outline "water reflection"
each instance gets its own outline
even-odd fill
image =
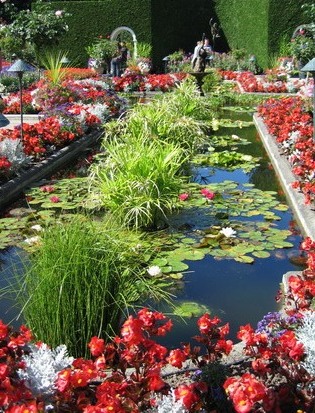
[[[22,318],[17,319],[17,315],[19,314],[20,310],[16,302],[16,295],[12,290],[15,288],[18,275],[23,274],[27,260],[27,256],[26,251],[13,247],[3,251],[0,250],[0,288],[2,292],[6,291],[5,295],[1,294],[0,305],[0,318],[4,323],[11,324],[14,328],[18,328],[23,322]]]

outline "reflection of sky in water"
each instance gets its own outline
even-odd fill
[[[6,251],[0,251],[0,288],[2,289],[10,286],[15,284],[16,279],[17,275],[23,273],[23,267],[22,260],[26,258],[26,253],[16,248],[11,248]],[[21,319],[17,320],[14,320],[19,312],[18,308],[15,301],[15,295],[13,294],[10,296],[6,294],[5,297],[1,296],[0,301],[0,318],[3,322],[8,323],[15,327],[19,327],[22,323]]]
[[[272,253],[272,258],[266,259],[256,259],[253,265],[239,263],[233,260],[215,260],[211,255],[200,261],[187,262],[190,266],[185,277],[185,289],[178,292],[176,301],[194,301],[207,306],[216,315],[221,319],[223,323],[229,322],[231,339],[236,340],[236,335],[239,326],[249,323],[255,328],[257,323],[267,312],[279,310],[279,304],[276,303],[275,299],[283,274],[289,271],[300,270],[289,262],[287,255],[288,250],[277,250]],[[196,325],[197,318],[186,320],[187,324],[176,317],[171,317],[175,322],[172,332],[160,341],[164,344],[175,346],[182,341],[187,341],[198,332]],[[167,307],[162,306],[166,312],[170,312]]]
[[[248,182],[248,176],[243,170],[239,169],[231,172],[223,170],[204,167],[200,167],[193,170],[194,176],[193,182],[194,182],[206,185],[212,183],[220,183],[226,180],[232,180],[239,183],[239,184],[243,184]]]

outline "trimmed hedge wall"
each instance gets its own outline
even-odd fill
[[[70,30],[63,38],[61,44],[62,49],[69,52],[69,58],[77,64],[83,67],[87,65],[88,56],[84,48],[89,45],[99,36],[107,37],[113,30],[120,26],[129,26],[136,34],[138,41],[152,43],[151,28],[151,0],[110,0],[94,1],[90,0],[80,1],[73,1],[54,1],[54,5],[56,9],[62,9],[72,14],[67,20]]]
[[[245,48],[249,54],[254,54],[257,58],[259,65],[264,68],[268,67],[270,56],[278,52],[281,40],[285,35],[290,39],[295,28],[300,24],[307,23],[301,10],[301,5],[305,3],[312,3],[314,0],[286,0],[282,2],[278,0],[217,0],[215,8],[220,24],[228,43],[230,49],[239,48]]]
[[[107,0],[72,0],[62,1],[53,1],[57,8],[66,10],[73,15],[69,19],[70,32],[64,37],[61,48],[69,51],[69,57],[79,65],[86,66],[88,57],[85,49],[98,35],[107,36],[118,26],[128,26],[135,32],[138,41],[151,43],[153,47],[153,60],[156,71],[163,68],[162,58],[182,48],[187,52],[192,52],[196,43],[204,33],[211,39],[209,21],[211,17],[220,24],[221,36],[215,47],[215,51],[225,51],[229,49],[243,48],[250,54],[254,54],[257,58],[259,65],[264,68],[268,67],[270,56],[278,52],[280,43],[285,34],[289,39],[295,28],[300,24],[307,23],[301,10],[301,5],[308,2],[312,4],[314,0],[286,0],[282,3],[278,0]]]

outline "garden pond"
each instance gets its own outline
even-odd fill
[[[280,305],[275,300],[284,273],[302,269],[295,262],[294,258],[299,256],[299,247],[301,236],[290,209],[285,206],[285,198],[254,126],[251,121],[252,113],[248,112],[226,111],[226,118],[235,120],[229,124],[228,119],[225,126],[220,128],[217,136],[236,134],[241,140],[246,139],[251,143],[242,146],[240,150],[245,156],[242,168],[221,167],[217,167],[213,157],[211,167],[204,159],[202,153],[191,166],[191,192],[213,185],[213,193],[220,191],[225,193],[221,208],[211,213],[196,203],[195,207],[184,209],[170,218],[170,228],[165,231],[169,234],[175,228],[174,237],[180,231],[182,244],[197,246],[195,255],[187,258],[178,269],[180,276],[175,281],[174,296],[172,302],[175,306],[175,310],[168,305],[148,302],[144,304],[170,315],[174,322],[172,333],[160,341],[170,347],[175,347],[181,342],[189,340],[198,333],[196,322],[198,316],[205,312],[216,315],[224,322],[230,322],[230,338],[235,339],[239,326],[250,323],[254,326],[267,312],[279,310]],[[237,232],[245,239],[247,236],[257,241],[255,249],[249,246],[245,252],[236,246],[233,256],[226,254],[224,248],[216,248],[214,237],[206,228],[220,221],[222,226],[237,228]],[[5,287],[11,275],[23,272],[23,262],[27,261],[27,253],[17,248],[11,247],[0,252],[0,287]],[[17,327],[22,323],[21,319],[16,320],[17,309],[9,299],[2,297],[0,303],[0,319]],[[287,235],[283,238],[275,233],[267,239],[263,235],[267,225],[271,231],[284,230]],[[260,157],[260,162],[252,169],[247,167],[246,156]],[[237,199],[237,194],[251,191],[248,196],[243,197],[248,205],[253,205],[249,209]],[[169,262],[161,257],[155,264],[167,268]],[[234,151],[234,147],[223,148],[228,163],[229,153]],[[242,227],[243,223],[250,227],[246,232]],[[163,239],[163,229],[157,235]],[[231,238],[227,237],[227,243],[234,238],[232,233]],[[266,248],[262,247],[262,243],[269,244]],[[256,200],[262,209],[257,209]],[[231,218],[239,220],[237,225]]]

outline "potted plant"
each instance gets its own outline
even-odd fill
[[[114,53],[117,48],[116,43],[106,38],[99,37],[95,42],[85,48],[89,56],[88,66],[94,70],[99,73],[103,73],[104,69],[105,68],[110,66],[110,60]]]

